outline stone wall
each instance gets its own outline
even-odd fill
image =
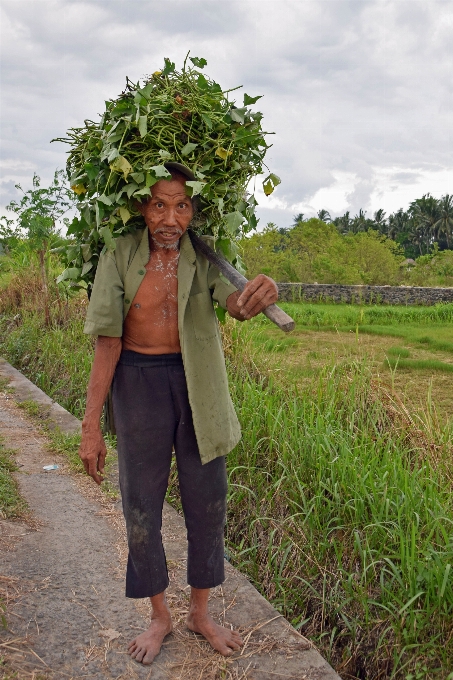
[[[292,302],[303,301],[323,301],[370,304],[419,305],[433,305],[440,302],[448,302],[453,303],[453,287],[445,288],[412,287],[406,286],[379,286],[357,285],[322,284],[288,283],[278,283],[280,301]]]

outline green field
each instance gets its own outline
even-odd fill
[[[289,369],[296,382],[307,384],[315,376],[333,361],[338,365],[365,361],[374,379],[392,389],[417,416],[435,415],[445,421],[453,416],[453,304],[447,304],[425,307],[367,306],[299,303],[282,305],[296,321],[296,331],[285,337],[279,330],[260,320],[254,322],[256,331],[253,343],[257,351],[265,355],[273,351],[277,371]]]
[[[293,625],[314,642],[343,678],[453,679],[453,581],[452,422],[453,305],[427,308],[372,307],[298,304],[284,306],[297,320],[297,329],[287,337],[262,317],[244,325],[230,320],[224,328],[224,340],[232,394],[243,428],[243,439],[228,459],[230,486],[227,541],[230,558]],[[83,413],[85,388],[92,356],[92,342],[81,333],[84,305],[75,300],[70,303],[67,319],[56,319],[51,328],[44,328],[42,315],[22,309],[20,318],[12,311],[0,317],[0,353],[78,417]],[[177,485],[172,485],[168,498],[178,507]]]

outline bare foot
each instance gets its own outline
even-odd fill
[[[198,615],[195,613],[189,613],[186,624],[188,628],[192,631],[203,635],[213,648],[223,655],[228,656],[239,650],[243,643],[241,638],[237,632],[216,624],[209,614]]]
[[[170,614],[166,615],[152,618],[149,628],[143,633],[142,633],[129,643],[128,648],[128,652],[132,658],[141,663],[147,665],[151,664],[160,651],[164,638],[172,632],[172,626]]]

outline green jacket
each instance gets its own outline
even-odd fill
[[[240,426],[230,396],[219,328],[212,301],[216,301],[225,309],[227,297],[237,289],[220,278],[219,272],[200,254],[195,252],[187,232],[181,237],[178,267],[178,323],[180,343],[195,431],[201,458],[203,464],[219,456],[223,456],[230,452],[240,439]],[[99,261],[92,293],[87,312],[84,332],[88,334],[115,337],[122,337],[123,323],[136,293],[142,281],[150,255],[148,233],[146,229],[117,239],[115,251],[103,254]]]

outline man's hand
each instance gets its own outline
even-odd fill
[[[274,280],[266,276],[261,274],[247,283],[242,293],[238,291],[230,295],[227,299],[227,309],[229,314],[234,318],[241,321],[250,319],[260,313],[267,307],[277,301],[278,297],[278,289]]]
[[[122,347],[122,340],[118,337],[99,336],[96,342],[94,359],[88,385],[86,410],[82,425],[82,438],[79,450],[79,455],[83,463],[85,470],[97,484],[101,484],[106,455],[106,448],[99,424],[103,406],[119,359]]]
[[[104,440],[100,428],[92,430],[84,430],[82,425],[82,438],[79,450],[79,455],[83,463],[85,470],[93,479],[99,486],[103,480],[105,460],[107,452]]]

